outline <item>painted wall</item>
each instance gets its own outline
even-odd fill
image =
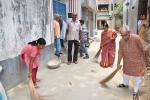
[[[51,55],[53,55],[53,48],[49,48],[51,43],[53,43],[52,24],[53,17],[52,6],[52,0],[0,0],[0,65],[2,65],[4,70],[3,71],[0,75],[0,79],[7,89],[13,88],[15,86],[21,82],[25,81],[27,78],[27,69],[25,65],[20,65],[19,60],[19,56],[22,46],[29,42],[34,40],[40,37],[44,37],[46,39],[47,43],[47,47],[43,50],[42,57],[40,61],[40,65],[43,66],[46,64],[47,59],[50,59],[50,52],[52,52]]]
[[[128,24],[129,28],[131,32],[136,33],[137,31],[137,26],[138,12],[138,4],[139,0],[130,0],[125,0],[123,7],[124,7],[123,10],[123,25],[127,25],[126,22],[128,17]],[[129,6],[127,7],[126,5],[127,1],[129,2]],[[129,12],[127,17],[127,10],[128,8],[128,13]],[[131,8],[135,7],[134,8],[134,9]]]
[[[42,37],[46,38],[47,43],[50,44],[52,41],[50,35],[51,19],[49,15],[53,13],[51,13],[52,10],[50,4],[51,0],[0,0],[0,60],[4,60],[8,58],[12,58],[18,55],[19,55],[21,48],[24,44],[37,38]]]
[[[53,0],[53,12],[54,14],[58,14],[61,15],[64,20],[66,20],[66,4],[64,3],[61,2],[63,1]]]
[[[87,3],[88,1],[88,6],[95,11],[96,11],[96,0],[88,0]]]

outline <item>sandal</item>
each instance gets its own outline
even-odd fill
[[[128,88],[129,86],[128,85],[120,84],[116,87],[121,88]]]
[[[133,93],[133,100],[139,100],[139,98],[138,93]]]

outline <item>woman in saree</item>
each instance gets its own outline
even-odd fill
[[[110,30],[108,25],[107,23],[104,27],[104,30],[101,34],[101,41],[100,48],[102,52],[101,53],[101,57],[100,66],[104,68],[106,68],[111,67],[114,63],[115,55],[115,51],[116,45],[115,44],[115,40],[117,36],[116,32],[111,29]]]

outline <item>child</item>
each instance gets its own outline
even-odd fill
[[[24,46],[21,52],[21,61],[24,61],[28,67],[29,69],[29,75],[28,73],[29,78],[32,77],[32,80],[35,87],[38,88],[38,84],[37,86],[36,82],[41,80],[37,80],[36,75],[37,77],[37,72],[39,65],[39,58],[41,54],[41,50],[43,49],[46,44],[46,43],[45,39],[41,38],[38,39],[38,40],[30,42],[26,45]]]

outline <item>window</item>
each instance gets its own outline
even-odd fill
[[[107,4],[99,4],[98,6],[98,10],[101,11],[108,11],[109,9],[109,5]]]

